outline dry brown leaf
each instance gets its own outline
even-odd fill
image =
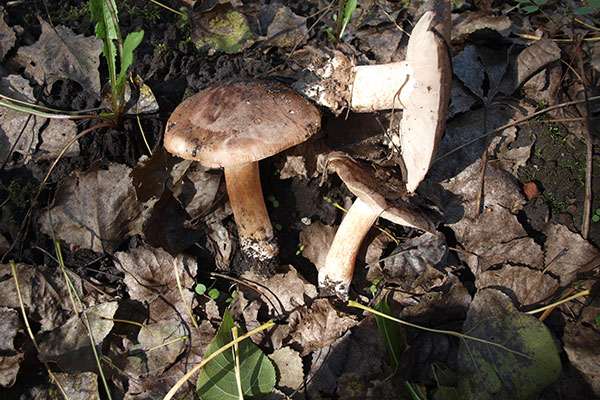
[[[59,373],[55,373],[57,379],[61,384],[69,400],[100,400],[100,395],[98,389],[98,374],[91,372],[86,372],[82,373],[76,374]],[[51,398],[51,394],[48,392],[49,398]]]
[[[77,135],[77,126],[74,121],[65,119],[50,119],[48,124],[41,133],[41,138],[42,142],[35,157],[44,160],[56,158],[63,149],[65,145]],[[63,155],[63,157],[75,157],[79,155],[80,149],[79,144],[76,140]]]
[[[52,330],[64,323],[70,313],[64,310],[72,310],[62,272],[57,268],[46,269],[42,266],[34,267],[19,262],[15,266],[18,276],[22,298],[28,312],[40,316],[38,321],[44,330]],[[9,264],[0,264],[0,276],[7,276],[11,278],[0,282],[0,305],[16,309],[20,308],[19,300],[16,289],[15,281]],[[72,278],[76,288],[81,293],[81,281]]]
[[[13,309],[5,307],[0,307],[0,354],[3,354],[0,357],[0,386],[7,387],[11,387],[15,382],[24,353],[17,351],[14,346],[14,340],[17,335],[22,329],[20,318],[17,311]]]
[[[300,245],[303,246],[302,255],[311,261],[316,267],[318,269],[323,266],[328,252],[336,232],[337,228],[333,226],[326,225],[318,221],[316,221],[304,229],[300,234]]]
[[[133,249],[128,252],[119,252],[114,255],[119,262],[115,264],[119,270],[125,273],[124,282],[127,286],[130,298],[146,304],[149,312],[149,319],[155,321],[166,320],[179,317],[185,321],[189,326],[194,326],[177,286],[173,261],[176,260],[179,275],[184,295],[188,305],[193,309],[195,277],[197,270],[197,263],[192,257],[180,255],[175,259],[164,250],[147,246]]]
[[[587,241],[578,233],[571,232],[565,225],[550,224],[544,233],[547,237],[544,248],[545,256],[545,266],[549,266],[549,272],[560,277],[560,286],[566,286],[575,280],[578,274],[586,273],[600,264],[598,249]]]
[[[284,347],[273,352],[269,357],[275,366],[277,373],[277,387],[281,389],[285,394],[290,395],[302,386],[304,381],[304,375],[302,359],[297,351],[294,350],[289,347]]]
[[[302,309],[298,321],[290,321],[289,326],[291,330],[287,344],[300,350],[301,356],[304,356],[316,350],[326,347],[342,336],[346,331],[357,324],[356,317],[338,310],[333,307],[328,299],[318,299],[307,309]]]
[[[130,174],[131,169],[126,166],[118,164],[105,164],[101,162],[96,162],[87,171],[77,172],[62,183],[56,192],[50,212],[46,211],[41,213],[38,221],[41,226],[41,231],[49,235],[54,231],[57,237],[65,242],[98,252],[114,252],[127,237],[141,232],[142,213],[144,209],[144,205],[137,201]],[[52,227],[49,219],[50,215],[52,219]]]
[[[35,152],[39,142],[38,136],[42,127],[48,119],[37,116],[31,115],[13,110],[6,107],[0,107],[0,161],[8,158],[10,149],[16,144],[15,151],[24,155],[27,159]],[[13,99],[30,103],[35,103],[35,98],[33,94],[33,90],[26,79],[17,75],[11,75],[0,79],[0,93]]]
[[[16,36],[14,30],[9,26],[8,26],[4,20],[4,10],[0,9],[0,62],[2,62],[5,56],[11,49],[14,45],[16,41]]]
[[[537,303],[550,298],[557,290],[559,286],[557,280],[539,270],[534,270],[521,266],[515,266],[505,265],[497,270],[489,270],[480,274],[475,282],[477,288],[482,289],[492,287],[508,295],[518,304],[525,306]]]
[[[74,315],[65,323],[51,331],[44,331],[35,336],[39,346],[38,358],[43,362],[56,362],[63,371],[73,373],[97,371],[97,362],[90,343],[90,337],[85,320],[81,315]],[[114,325],[113,319],[118,307],[118,302],[107,302],[87,309],[86,311],[96,350],[101,353],[102,344]]]
[[[573,388],[574,391],[585,398],[600,397],[600,337],[596,323],[597,316],[600,315],[600,308],[589,306],[583,309],[582,313],[576,321],[569,321],[565,328],[565,334],[563,338],[565,351],[571,364],[582,377],[585,382],[581,387]],[[588,384],[593,393],[588,392]]]
[[[495,16],[487,14],[482,11],[473,11],[468,13],[454,14],[452,16],[452,40],[465,35],[468,35],[482,29],[490,29],[496,31],[502,36],[507,37],[511,34],[512,22],[508,16]]]
[[[266,34],[266,45],[280,47],[291,47],[303,44],[306,42],[308,30],[306,24],[306,17],[297,15],[289,8],[278,3],[274,3],[261,7],[261,14],[259,17],[264,28],[268,26]]]
[[[81,35],[75,35],[71,29],[61,26],[54,27],[40,19],[42,33],[39,39],[33,45],[20,47],[17,53],[17,59],[25,68],[26,72],[32,76],[40,85],[45,84],[51,87],[56,81],[64,79],[76,81],[85,90],[96,97],[100,97],[100,79],[98,71],[102,49],[102,41],[94,38]]]

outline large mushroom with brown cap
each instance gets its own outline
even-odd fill
[[[389,185],[383,184],[371,173],[360,166],[348,155],[338,152],[334,152],[327,156],[326,165],[334,169],[351,192],[357,196],[341,223],[337,231],[326,258],[324,265],[319,267],[318,276],[319,286],[324,293],[328,294],[332,293],[343,299],[347,298],[354,270],[355,261],[362,242],[370,229],[377,219],[381,217],[397,224],[429,232],[434,232],[436,227],[433,221],[432,213],[417,203],[415,196],[407,196],[406,192],[390,190]]]
[[[266,261],[274,258],[278,253],[278,248],[261,189],[258,161],[273,155],[304,141],[319,130],[321,117],[318,109],[297,92],[282,84],[270,81],[253,80],[228,82],[207,88],[188,98],[175,109],[168,121],[164,139],[164,147],[170,152],[182,158],[198,161],[201,165],[211,168],[223,168],[229,198],[237,226],[241,248],[245,254],[259,261]]]

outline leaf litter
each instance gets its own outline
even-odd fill
[[[455,70],[448,125],[434,165],[418,190],[442,211],[445,223],[436,236],[382,224],[388,234],[373,230],[359,255],[354,293],[364,304],[388,288],[391,314],[428,327],[444,327],[461,332],[507,347],[401,327],[397,333],[408,341],[395,375],[374,317],[356,313],[330,298],[320,298],[315,279],[343,213],[330,203],[308,205],[306,199],[325,197],[345,206],[354,197],[334,178],[318,189],[312,171],[317,151],[344,150],[376,167],[397,162],[383,137],[392,115],[386,111],[362,120],[370,137],[356,140],[354,127],[326,113],[328,132],[305,145],[261,165],[266,191],[276,194],[278,208],[271,202],[268,210],[279,217],[282,264],[271,278],[262,281],[250,269],[230,281],[223,277],[249,269],[240,259],[236,235],[221,173],[176,160],[156,147],[164,129],[153,107],[141,123],[155,140],[152,158],[128,146],[119,158],[106,150],[107,160],[85,159],[97,143],[134,143],[112,132],[70,148],[61,174],[46,194],[51,206],[38,209],[38,244],[47,249],[53,234],[64,243],[63,252],[80,249],[112,257],[119,274],[118,298],[101,294],[79,279],[75,283],[91,316],[93,334],[99,351],[113,363],[104,370],[124,398],[162,397],[182,375],[201,361],[228,308],[237,323],[248,331],[275,317],[278,325],[251,338],[273,361],[278,372],[274,396],[386,397],[404,391],[404,380],[423,382],[433,393],[432,365],[443,365],[457,372],[461,393],[492,393],[523,399],[555,381],[559,370],[554,342],[544,324],[519,311],[545,305],[587,286],[598,270],[598,247],[562,224],[527,222],[532,201],[524,196],[519,174],[535,150],[538,137],[519,124],[480,141],[486,119],[487,132],[527,117],[541,104],[556,104],[567,53],[561,42],[548,38],[529,42],[519,35],[528,28],[551,29],[537,18],[494,9],[488,4],[454,9],[451,51]],[[238,2],[214,2],[194,11],[192,35],[198,43],[187,46],[173,20],[170,28],[151,33],[152,46],[138,49],[148,66],[135,66],[160,105],[173,104],[215,80],[271,74],[292,82],[299,65],[290,68],[279,60],[298,60],[305,46],[329,47],[326,27],[335,27],[332,10],[321,20],[317,3],[260,6]],[[31,102],[67,104],[56,97],[69,79],[92,98],[100,94],[99,43],[85,30],[39,21],[39,38],[23,36],[9,7],[0,18],[0,55],[11,75],[2,73],[2,93]],[[51,257],[12,252],[11,257],[28,259],[29,264],[17,264],[26,310],[44,331],[37,332],[41,351],[36,356],[69,373],[57,373],[67,392],[92,397],[98,394],[97,368],[83,320],[72,312],[66,289]],[[402,60],[407,31],[416,9],[403,10],[394,2],[360,2],[338,47],[365,64]],[[50,161],[80,128],[71,121],[42,119],[0,108],[4,158],[11,178],[19,168],[33,168]],[[578,375],[597,394],[598,356],[590,345],[595,342],[597,306],[578,302],[576,307],[560,306],[548,326],[560,339],[568,360],[560,385],[569,388],[571,376]],[[36,353],[23,344],[24,332],[9,266],[2,264],[4,280],[0,282],[3,354],[0,378],[2,387],[19,387],[22,360]],[[484,178],[482,214],[476,215],[484,143],[490,155]],[[220,291],[217,300],[194,293],[195,283],[213,281]],[[10,221],[15,192],[8,193],[8,174],[0,191],[9,199],[2,207],[2,222]],[[29,396],[49,390],[44,383],[23,389]],[[547,200],[550,188],[541,187],[536,201]],[[571,85],[568,95],[576,99],[582,85]],[[518,377],[503,366],[508,364],[519,367]],[[104,286],[102,269],[92,280]],[[8,229],[2,229],[0,237],[15,239]],[[544,370],[548,375],[533,376],[530,369]],[[570,129],[581,129],[577,122],[565,122]],[[45,93],[38,90],[43,83],[50,85]],[[137,19],[132,26],[151,23]],[[177,270],[182,290],[173,277]],[[17,154],[7,153],[14,144]],[[191,382],[186,393],[196,390]]]

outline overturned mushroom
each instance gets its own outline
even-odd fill
[[[168,121],[164,140],[165,149],[180,157],[197,161],[204,166],[214,168],[223,167],[229,197],[238,229],[241,247],[245,254],[260,261],[270,260],[278,254],[278,248],[261,190],[258,161],[282,151],[306,140],[320,128],[320,111],[294,90],[276,82],[255,80],[232,82],[210,87],[190,97],[177,107]]]
[[[327,165],[332,167],[350,190],[357,197],[342,221],[337,231],[323,266],[320,266],[318,277],[320,288],[327,294],[332,293],[346,299],[353,274],[355,261],[361,244],[371,227],[379,217],[383,218],[400,225],[412,227],[429,232],[435,232],[435,225],[426,209],[414,203],[415,198],[398,192],[390,193],[387,185],[376,181],[375,177],[355,163],[352,158],[342,153],[334,152],[327,157]]]
[[[296,83],[295,87],[320,104],[329,108],[334,112],[339,113],[346,107],[355,112],[368,112],[395,108],[404,109],[400,127],[400,137],[391,138],[397,144],[401,144],[402,155],[407,172],[407,190],[413,193],[426,174],[432,162],[445,127],[446,113],[450,97],[452,70],[448,45],[450,38],[450,2],[443,0],[430,0],[428,7],[415,26],[408,42],[405,61],[379,65],[355,65],[352,59],[337,51],[329,60],[325,54],[312,68],[314,75]]]

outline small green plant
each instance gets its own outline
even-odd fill
[[[378,290],[377,286],[381,281],[379,279],[375,279],[372,283],[369,289],[372,294],[375,294]]]
[[[122,116],[125,102],[124,100],[128,69],[133,64],[133,53],[143,39],[144,31],[134,32],[128,34],[124,41],[122,37],[118,22],[118,14],[115,0],[90,0],[89,4],[91,17],[92,22],[96,23],[95,31],[97,38],[103,40],[103,54],[107,62],[109,73],[111,92],[110,96],[112,104],[112,114],[106,115],[111,119],[118,124]],[[117,55],[120,63],[119,69],[117,71]]]
[[[591,217],[592,221],[592,222],[596,223],[600,222],[600,207],[598,208],[597,208],[593,216]]]
[[[532,13],[540,11],[540,8],[548,2],[548,0],[515,0],[518,4],[514,7],[518,8],[527,13]]]
[[[268,201],[271,202],[271,203],[274,208],[278,208],[280,205],[279,201],[278,201],[274,195],[269,195],[267,198]]]
[[[298,248],[298,249],[295,254],[296,254],[296,256],[300,255],[304,249],[305,247],[304,245],[300,245]]]
[[[333,14],[333,18],[334,22],[337,22],[337,27],[334,35],[333,28],[330,27],[326,29],[326,32],[331,39],[336,42],[340,41],[351,18],[357,7],[357,0],[339,0],[339,8],[337,14]]]
[[[577,15],[588,15],[600,9],[600,0],[590,0],[587,6],[581,7],[575,10],[574,11],[573,13]]]

